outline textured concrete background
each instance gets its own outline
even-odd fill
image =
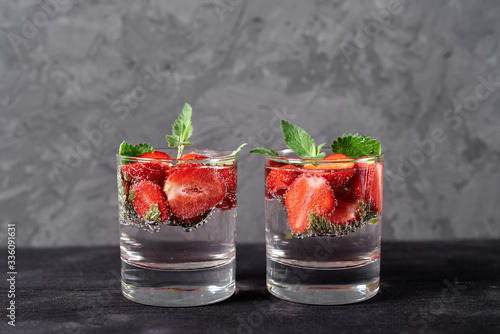
[[[307,129],[319,143],[330,141],[345,132],[362,132],[381,140],[386,157],[383,239],[414,240],[500,237],[500,226],[495,209],[500,199],[500,94],[499,45],[500,35],[500,1],[402,1],[398,7],[394,1],[300,0],[95,0],[1,1],[0,6],[0,201],[2,226],[14,221],[18,227],[18,244],[37,246],[118,244],[117,203],[114,156],[122,139],[132,142],[147,141],[158,147],[164,146],[164,136],[186,100],[194,106],[195,146],[231,149],[246,141],[252,146],[284,147],[276,121],[283,117]],[[240,158],[238,242],[264,242],[263,158],[245,155]]]

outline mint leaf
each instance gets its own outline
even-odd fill
[[[145,220],[156,222],[158,223],[161,222],[161,213],[159,209],[158,203],[155,203],[155,204],[151,206],[144,216],[142,218]]]
[[[245,143],[241,145],[235,150],[230,154],[235,156],[235,161],[239,160],[238,159],[238,154],[242,149],[243,147],[247,145],[247,143]]]
[[[322,159],[327,155],[324,153],[320,153],[321,149],[324,144],[322,144],[316,148],[315,142],[313,138],[303,129],[288,122],[284,120],[281,120],[281,126],[284,137],[284,140],[288,147],[294,151],[298,156],[304,159]]]
[[[125,156],[136,157],[150,152],[154,152],[154,150],[150,144],[146,143],[142,143],[135,145],[130,144],[125,141],[123,141],[120,146],[119,151],[119,155]]]
[[[193,144],[188,140],[191,136],[193,132],[193,127],[191,122],[192,112],[192,107],[186,102],[181,113],[174,123],[172,127],[172,135],[166,135],[166,141],[170,147],[178,147],[178,152],[177,159],[181,158],[184,146],[189,146]]]
[[[231,155],[237,155],[238,153],[239,152],[240,152],[243,147],[247,145],[247,143],[243,143],[245,144],[240,145],[237,149],[232,152]]]
[[[371,138],[364,135],[354,134],[356,135],[348,134],[350,135],[343,134],[342,137],[338,137],[332,144],[331,146],[333,153],[340,153],[345,155],[352,159],[356,159],[360,158],[365,157],[377,156],[381,154],[381,144],[376,140]]]
[[[251,150],[250,149],[249,153],[254,154],[265,154],[271,156],[279,156],[279,154],[275,151],[271,149],[261,148],[255,148]]]

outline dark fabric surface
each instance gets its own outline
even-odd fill
[[[366,302],[342,306],[311,306],[286,302],[270,295],[265,289],[265,245],[240,245],[237,249],[237,290],[235,295],[223,302],[209,306],[190,308],[165,308],[144,306],[128,300],[121,295],[119,247],[38,249],[19,249],[17,261],[18,268],[16,301],[17,309],[15,331],[22,333],[257,333],[494,333],[500,333],[500,241],[402,243],[383,242],[382,250],[381,293]],[[13,330],[3,316],[2,332]],[[2,308],[7,302],[6,293],[2,293]],[[5,256],[0,262],[6,268]]]

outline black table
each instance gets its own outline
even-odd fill
[[[437,242],[384,242],[382,247],[381,290],[377,296],[365,302],[342,306],[312,306],[285,302],[269,294],[265,287],[265,245],[239,245],[237,251],[237,293],[224,302],[204,307],[184,308],[165,308],[144,306],[127,300],[121,295],[119,275],[120,264],[118,247],[32,249],[19,249],[17,255],[16,331],[23,333],[260,333],[500,333],[500,240],[485,241]],[[11,329],[4,314],[0,327],[4,333]],[[1,293],[2,309],[8,305],[7,293]],[[2,267],[6,269],[6,256],[0,260]]]

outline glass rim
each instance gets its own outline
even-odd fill
[[[208,159],[194,160],[182,160],[181,158],[177,158],[171,157],[170,159],[160,158],[146,158],[134,157],[116,154],[117,159],[120,160],[125,159],[130,161],[145,162],[184,162],[188,161],[190,163],[209,163],[231,161],[236,160],[236,154],[231,154],[234,151],[217,149],[199,148],[189,146],[185,146],[183,154],[191,153],[195,153],[202,154],[203,152],[212,153],[217,153],[217,155],[213,157],[209,157]],[[177,148],[167,147],[160,147],[154,151],[160,151],[166,153],[170,155],[168,151],[175,151],[177,154]]]
[[[330,164],[336,163],[357,162],[384,161],[384,153],[376,156],[372,156],[353,159],[349,158],[347,159],[335,160],[313,159],[305,159],[298,157],[274,156],[269,155],[265,154],[267,160],[270,160],[278,162],[297,164],[321,164],[325,163]],[[285,148],[274,150],[278,153],[282,153],[287,154],[291,153],[295,154],[292,149]]]

